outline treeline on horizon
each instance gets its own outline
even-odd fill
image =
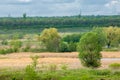
[[[24,17],[1,17],[0,20],[0,27],[1,31],[3,29],[32,29],[47,28],[51,27],[60,28],[65,28],[80,27],[101,27],[116,26],[120,27],[120,15],[106,16],[79,16],[81,15],[77,16],[72,16],[56,17],[28,17],[25,15],[22,16]]]

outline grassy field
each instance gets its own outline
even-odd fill
[[[15,70],[8,68],[10,69],[4,69],[0,70],[0,80],[120,80],[120,71],[116,71],[108,69],[104,69],[100,70],[96,69],[89,69],[85,68],[79,69],[66,70],[62,69],[63,70],[57,70],[55,69],[54,71],[49,68],[47,69],[49,70],[43,70],[39,69],[39,70],[34,72],[34,71],[31,70],[33,69],[30,69],[27,71],[23,69],[16,70],[14,69]],[[27,72],[31,72],[30,74]]]
[[[78,58],[78,54],[77,52],[67,53],[52,53],[46,52],[48,53],[16,53],[4,55],[0,55],[0,65],[1,65],[0,67],[3,68],[7,67],[16,68],[23,68],[32,62],[31,58],[29,57],[32,56],[38,55],[39,57],[38,64],[39,62],[38,66],[39,68],[42,64],[43,65],[55,64],[59,66],[63,64],[65,64],[71,69],[76,69],[84,67],[80,64],[80,60]],[[104,69],[109,67],[108,66],[112,63],[120,63],[120,59],[112,60],[109,59],[109,60],[104,59],[100,61],[102,61],[102,64],[100,68]],[[120,52],[102,52],[103,59],[104,58],[120,58]]]
[[[8,29],[2,29],[0,30],[0,34],[7,34],[5,35],[17,33],[22,34],[40,34],[42,30],[46,29],[45,28],[41,28],[37,29],[33,28],[35,29],[27,28],[29,29],[12,29],[6,30]],[[59,32],[64,33],[73,33],[86,32],[90,31],[92,28],[90,27],[71,27],[67,28],[61,27],[63,28],[57,28]]]
[[[102,64],[100,68],[96,69],[92,69],[83,67],[80,62],[80,61],[77,56],[78,56],[78,54],[77,52],[65,53],[48,53],[50,52],[42,53],[30,53],[26,52],[28,53],[15,53],[3,55],[0,55],[0,80],[120,80],[120,70],[118,69],[113,69],[109,68],[109,65],[113,63],[120,63],[120,59],[117,60],[117,58],[120,58],[120,52],[101,52],[103,57],[104,58],[108,58],[108,60],[106,59],[102,59],[101,62]],[[32,61],[31,56],[37,56],[35,55],[39,56],[38,63],[36,69],[35,69],[31,67],[26,66],[29,65],[33,62]],[[111,60],[110,60],[111,58],[113,59]],[[114,57],[115,60],[113,60]]]

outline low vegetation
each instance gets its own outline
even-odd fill
[[[115,72],[114,72],[111,70],[101,70],[85,69],[69,70],[59,70],[52,72],[48,70],[49,71],[35,71],[33,67],[29,66],[27,66],[25,70],[21,70],[17,71],[13,70],[14,71],[10,70],[4,70],[0,71],[3,73],[1,74],[0,75],[0,80],[119,80],[120,78],[120,73],[119,71]]]
[[[116,70],[120,70],[120,63],[113,63],[109,65],[110,68]]]

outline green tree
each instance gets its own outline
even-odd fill
[[[69,44],[66,42],[61,41],[59,45],[59,52],[69,52]]]
[[[59,36],[58,32],[56,28],[51,28],[43,30],[39,38],[40,40],[44,45],[48,51],[52,52],[56,51],[54,52],[57,52],[59,48],[59,44],[61,39],[60,34]]]
[[[97,33],[98,36],[101,43],[99,43],[103,46],[107,45],[106,44],[107,38],[105,34],[104,29],[99,27],[94,27],[92,31],[96,33]]]
[[[19,50],[22,46],[22,42],[19,40],[13,40],[11,41],[10,42],[10,47],[13,48],[14,52],[20,51]]]
[[[82,34],[69,34],[71,35],[66,35],[65,38],[64,36],[62,40],[65,42],[71,43],[71,42],[75,43],[79,42],[80,38],[81,38]]]
[[[118,46],[120,38],[120,28],[111,26],[109,27],[104,28],[104,31],[106,35],[107,39],[107,47],[110,48],[111,46],[115,47],[113,46]]]
[[[90,32],[88,33],[87,33],[81,37],[81,39],[79,43],[78,44],[79,57],[81,61],[82,64],[87,67],[99,67],[101,64],[100,60],[102,56],[101,56],[100,52],[102,49],[102,45],[99,43],[101,43],[99,38],[97,34],[98,33]]]
[[[26,15],[27,17],[26,13],[23,13],[23,18],[26,19]]]

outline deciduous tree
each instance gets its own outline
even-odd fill
[[[90,32],[88,33],[87,33],[84,35],[82,37],[79,43],[78,44],[79,57],[81,61],[82,64],[87,67],[98,67],[101,65],[100,58],[101,60],[101,56],[100,52],[102,49],[102,45],[99,43],[101,43],[99,38],[97,34],[98,33]]]
[[[41,34],[40,36],[40,40],[44,45],[48,51],[56,51],[57,53],[59,46],[59,45],[61,38],[59,34],[58,33],[57,29],[55,28],[51,28],[47,29],[44,29]]]

